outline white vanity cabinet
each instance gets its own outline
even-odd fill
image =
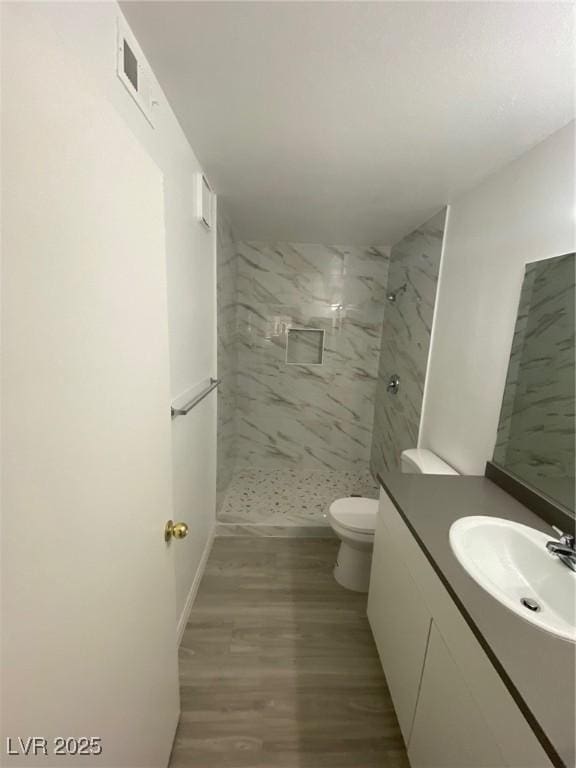
[[[374,548],[368,605],[368,616],[382,665],[386,672],[387,681],[404,741],[408,742],[414,716],[431,623],[431,616],[416,584],[394,547],[391,537],[387,536],[382,521],[378,520]]]
[[[481,768],[506,766],[506,762],[494,738],[437,628],[432,624],[426,658],[414,721],[408,748],[408,752],[411,768]]]
[[[552,764],[498,673],[406,524],[386,495],[382,491],[375,540],[368,603],[368,616],[406,745],[412,768],[551,768]]]

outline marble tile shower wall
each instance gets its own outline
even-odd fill
[[[237,262],[235,244],[231,226],[223,214],[219,212],[217,230],[217,355],[218,375],[221,380],[218,393],[217,422],[217,512],[221,509],[224,498],[233,477],[236,454],[236,428],[235,423],[236,405],[236,381],[237,359],[236,330],[236,300]]]
[[[220,522],[241,524],[317,526],[326,523],[325,514],[332,499],[355,492],[376,496],[378,491],[369,471],[375,391],[389,262],[387,249],[311,244],[238,242],[236,246],[237,271],[236,298],[236,423],[237,449],[234,476],[219,515]],[[286,359],[287,334],[290,328],[324,330],[324,351],[321,365],[287,364]]]
[[[445,209],[393,246],[391,251],[387,293],[394,293],[396,297],[394,302],[387,301],[383,327],[375,406],[373,435],[370,465],[373,473],[399,469],[400,465],[399,457],[402,450],[417,446],[422,403],[446,215]],[[391,375],[399,375],[400,382],[398,394],[392,394],[386,390]]]

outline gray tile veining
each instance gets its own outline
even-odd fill
[[[236,453],[236,411],[237,407],[236,386],[237,356],[236,333],[236,298],[237,260],[233,233],[230,225],[223,212],[219,211],[217,229],[217,359],[218,373],[221,383],[218,389],[217,422],[217,512],[221,506],[233,475]]]
[[[499,464],[573,509],[574,505],[574,478],[575,386],[574,379],[575,333],[574,315],[575,255],[567,255],[527,264],[520,299],[500,417],[494,460]]]
[[[222,270],[219,315],[226,326],[219,338],[221,372],[232,367],[233,392],[223,404],[221,425],[225,433],[221,439],[224,465],[219,474],[219,489],[223,488],[217,519],[226,523],[272,525],[323,525],[330,501],[358,490],[374,496],[377,488],[369,473],[374,403],[388,267],[388,249],[314,244],[237,242],[234,258],[227,256],[230,239],[224,231],[218,266]],[[324,330],[324,348],[322,365],[286,364],[287,337],[291,327]],[[229,306],[234,306],[235,322],[228,315]],[[227,418],[233,406],[234,418]]]
[[[397,292],[395,302],[387,301],[382,329],[381,349],[376,392],[370,466],[375,475],[384,471],[398,468],[401,450],[417,446],[422,403],[442,246],[446,212],[443,210],[394,246],[391,252],[387,292]],[[400,387],[397,395],[390,395],[386,389],[389,379],[394,373],[400,377]]]
[[[181,716],[169,768],[409,768],[403,742],[366,616],[366,596],[342,589],[333,578],[332,569],[338,545],[337,540],[253,538],[222,538],[216,540],[180,648]]]
[[[445,221],[444,210],[399,242],[393,249],[315,244],[235,242],[229,230],[223,229],[219,257],[219,322],[224,323],[219,338],[219,368],[231,383],[223,391],[219,464],[218,521],[231,525],[290,526],[325,525],[328,506],[335,498],[357,492],[374,497],[377,488],[370,475],[398,466],[400,450],[417,445],[420,415]],[[323,365],[286,365],[287,331],[292,328],[324,330]],[[386,391],[387,378],[395,372],[401,379],[400,394],[392,398]],[[389,291],[399,291],[396,303],[385,300]]]

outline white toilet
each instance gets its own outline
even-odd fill
[[[329,507],[329,520],[331,526],[341,541],[334,570],[334,577],[339,584],[348,589],[360,592],[367,592],[369,587],[372,552],[379,500],[360,497],[346,497],[334,501]],[[409,449],[401,453],[401,468],[403,473],[413,474],[458,475],[456,471],[432,452],[424,449]]]

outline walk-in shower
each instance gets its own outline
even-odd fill
[[[257,533],[277,533],[289,527],[291,535],[312,535],[328,527],[327,511],[333,500],[354,494],[366,497],[378,497],[375,473],[394,466],[402,450],[416,445],[445,216],[443,211],[391,248],[292,243],[235,241],[232,232],[219,221],[218,266],[218,322],[220,395],[218,429],[218,518],[221,534],[243,534],[245,526],[258,526]],[[393,374],[403,385],[392,398],[385,388]]]

